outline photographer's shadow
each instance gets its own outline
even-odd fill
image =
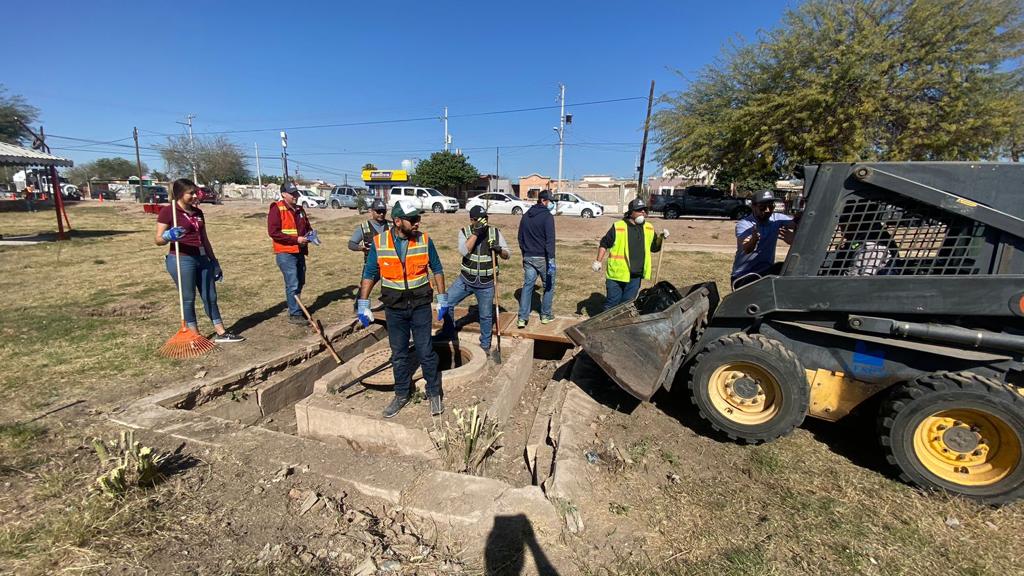
[[[542,576],[558,576],[558,572],[542,550],[536,538],[531,522],[525,514],[494,516],[494,525],[487,538],[485,552],[485,574],[492,576],[516,576],[524,573],[526,558],[526,550],[529,549],[534,561],[536,573]]]

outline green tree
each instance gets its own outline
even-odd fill
[[[665,96],[666,107],[655,116],[658,160],[667,167],[717,170],[733,180],[767,180],[790,173],[796,164],[830,161],[994,159],[1005,156],[1021,132],[1021,113],[1014,114],[1014,105],[1024,101],[1024,90],[1017,79],[1024,48],[1023,4],[1018,0],[810,0],[785,14],[781,27],[761,34],[756,42],[727,49],[715,63],[702,70],[686,90]]]
[[[137,165],[134,161],[119,157],[111,157],[109,158],[101,158],[91,162],[79,164],[67,170],[66,175],[72,183],[79,185],[86,183],[91,179],[106,180],[124,180],[130,177],[138,175]],[[142,169],[143,173],[147,172],[147,167],[143,162]]]
[[[193,149],[187,136],[168,137],[166,144],[159,147],[161,155],[169,167],[170,175],[177,177],[192,178],[192,164],[194,160],[198,178],[202,184],[209,184],[215,181],[224,182],[246,183],[252,180],[243,154],[239,147],[222,136],[217,136],[209,139],[197,138]]]
[[[7,88],[0,83],[0,142],[19,145],[31,144],[31,135],[22,128],[15,118],[19,119],[29,126],[36,121],[39,113],[38,109],[28,104],[21,95],[7,95]]]
[[[155,181],[162,182],[166,182],[171,180],[168,174],[155,170],[150,173],[151,178]]]
[[[430,187],[445,191],[452,191],[475,181],[479,176],[478,170],[468,162],[468,158],[462,155],[446,151],[434,152],[428,159],[420,162],[417,166],[416,171],[412,176],[413,182],[419,186]]]
[[[378,169],[376,165],[372,163],[367,163],[363,165],[362,170],[365,171],[367,170],[374,171]]]
[[[275,175],[261,174],[262,184],[279,184],[283,183],[283,177],[279,175]],[[259,180],[255,177],[250,180],[250,184],[258,184]]]

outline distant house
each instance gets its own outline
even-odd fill
[[[521,176],[519,179],[520,198],[535,199],[541,190],[551,190],[552,178],[536,173],[532,173],[527,176]]]

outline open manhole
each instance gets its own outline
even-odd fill
[[[470,345],[460,341],[433,341],[433,347],[438,356],[438,367],[440,371],[447,372],[471,365],[475,366],[474,370],[481,368],[486,360],[482,350],[478,346]],[[353,377],[370,372],[389,361],[391,354],[390,347],[365,353],[354,359],[351,365],[349,374]],[[362,379],[363,385],[378,387],[390,387],[394,385],[393,369],[389,368]],[[414,382],[422,377],[422,368],[418,366],[412,377]],[[411,351],[409,356],[416,362],[415,352]],[[450,378],[450,374],[445,374],[446,379]]]

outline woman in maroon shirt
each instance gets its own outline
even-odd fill
[[[198,323],[195,308],[195,293],[197,288],[206,312],[213,323],[217,334],[212,341],[219,343],[241,342],[245,339],[226,331],[218,308],[215,282],[222,280],[223,274],[208,238],[203,212],[193,203],[196,198],[197,186],[189,179],[177,179],[172,186],[173,203],[161,209],[157,221],[155,243],[159,246],[170,244],[169,254],[165,258],[166,268],[177,286],[179,280],[177,272],[180,263],[181,282],[185,320],[188,329],[198,332]],[[177,227],[174,226],[171,209],[177,209]],[[176,254],[175,243],[180,253]]]

